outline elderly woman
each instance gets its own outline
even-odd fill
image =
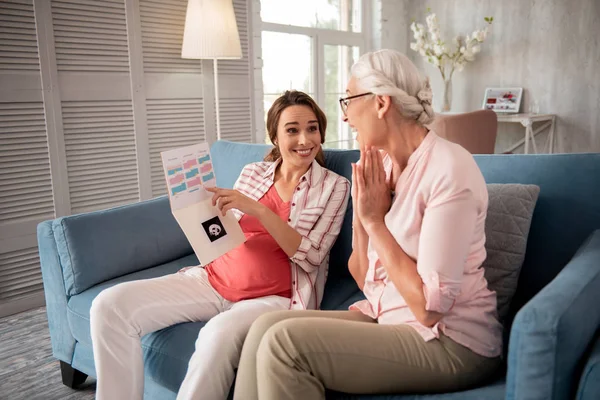
[[[502,327],[497,318],[495,293],[488,289],[481,265],[486,256],[484,226],[488,202],[486,184],[472,156],[464,149],[439,137],[426,127],[435,117],[431,107],[432,92],[428,82],[406,56],[390,49],[363,55],[352,69],[346,97],[340,100],[345,119],[356,132],[361,149],[361,161],[353,167],[353,251],[348,263],[349,269],[366,299],[352,305],[349,311],[287,311],[265,314],[253,324],[242,352],[235,395],[237,399],[324,399],[326,389],[350,393],[437,392],[460,390],[477,385],[494,374],[500,365]]]

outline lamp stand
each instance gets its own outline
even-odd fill
[[[217,59],[215,57],[213,60],[214,85],[215,89],[215,106],[216,116],[217,136],[217,140],[221,140],[220,118],[219,97],[218,71]]]

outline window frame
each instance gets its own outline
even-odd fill
[[[362,0],[361,9],[361,32],[355,32],[289,25],[261,21],[260,12],[258,12],[260,32],[255,38],[262,43],[262,32],[269,32],[304,35],[310,38],[312,55],[311,72],[312,79],[310,91],[314,96],[315,101],[323,108],[325,107],[325,79],[324,66],[326,45],[343,45],[353,47],[358,47],[360,55],[370,50],[372,39],[371,12],[372,0]],[[264,126],[264,108],[261,101],[261,105],[255,108],[257,121],[261,121],[257,126]],[[258,143],[266,143],[266,129],[258,129],[256,139]],[[352,148],[351,136],[347,138],[343,129],[344,137],[337,141],[346,148]],[[262,64],[260,70],[260,89],[263,100],[266,94],[263,89],[262,74]],[[339,121],[328,121],[329,126],[339,126]],[[255,0],[258,4],[260,7],[260,0]],[[262,53],[262,44],[260,47]]]

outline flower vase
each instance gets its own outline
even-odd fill
[[[444,79],[444,86],[443,97],[442,112],[448,112],[451,110],[452,104],[452,78],[450,77],[451,78]]]

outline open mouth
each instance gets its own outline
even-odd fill
[[[311,149],[303,149],[293,150],[300,155],[300,156],[305,157],[309,156],[314,148],[309,148]]]

